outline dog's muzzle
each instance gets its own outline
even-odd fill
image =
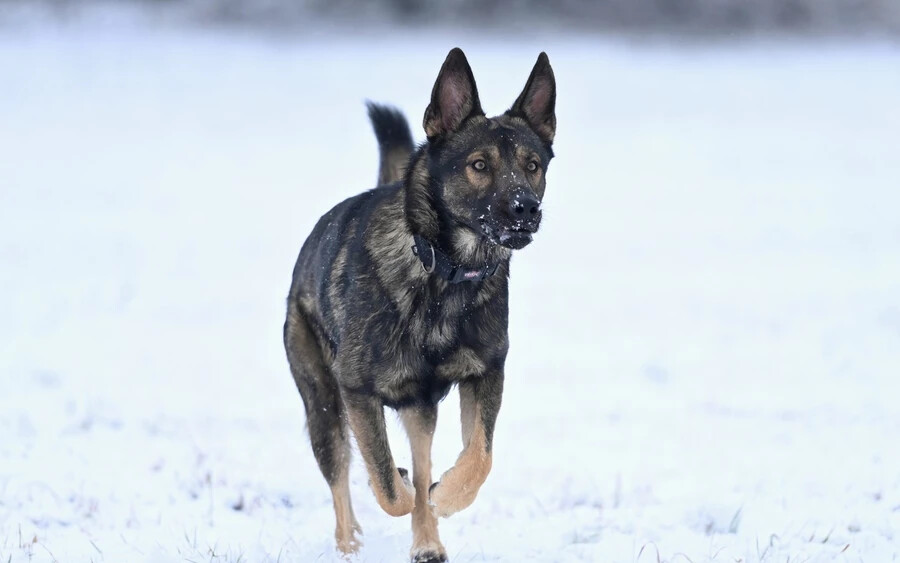
[[[528,245],[532,240],[540,225],[542,214],[540,200],[528,189],[520,188],[513,191],[506,202],[498,207],[501,211],[482,223],[482,230],[489,240],[502,246],[513,249],[520,249]]]

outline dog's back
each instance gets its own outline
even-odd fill
[[[318,336],[325,339],[326,349],[335,347],[339,336],[336,330],[340,323],[335,314],[342,316],[346,312],[335,309],[336,301],[342,301],[358,276],[372,272],[365,253],[360,253],[365,233],[369,230],[371,218],[386,204],[392,204],[394,215],[399,211],[398,204],[402,206],[401,182],[414,147],[409,126],[405,116],[397,109],[369,102],[368,113],[378,142],[380,157],[377,187],[351,197],[338,204],[321,217],[301,249],[294,271],[289,297],[289,308],[301,307],[315,327]],[[352,259],[346,259],[352,253]]]

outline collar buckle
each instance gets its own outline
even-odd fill
[[[415,244],[411,247],[414,255],[418,257],[424,272],[429,275],[435,273],[444,280],[452,284],[456,284],[464,282],[480,282],[493,275],[499,267],[499,263],[490,264],[480,267],[471,267],[452,263],[449,257],[441,251],[436,249],[434,244],[419,235],[414,235]],[[431,252],[430,262],[426,257],[427,253],[422,250],[427,246]]]
[[[434,246],[426,241],[425,242],[431,251],[431,257],[430,268],[425,266],[425,261],[423,256],[419,250],[419,242],[417,239],[415,244],[412,248],[414,254],[419,257],[422,268],[425,273],[430,274],[434,272],[437,264],[436,256]]]

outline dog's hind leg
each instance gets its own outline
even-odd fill
[[[322,351],[305,318],[291,306],[284,328],[284,340],[291,371],[304,403],[312,449],[320,469],[332,492],[336,521],[335,537],[338,549],[345,554],[357,551],[360,543],[357,537],[362,531],[353,513],[349,489],[350,444],[343,403],[338,385],[323,360]]]
[[[350,425],[356,438],[370,478],[370,484],[378,502],[382,509],[391,516],[401,516],[411,513],[415,503],[415,493],[405,470],[396,468],[389,446],[384,415],[384,406],[380,400],[364,392],[347,391],[343,395]]]
[[[437,416],[437,406],[416,406],[401,410],[401,415],[403,423],[410,440],[413,463],[413,481],[416,497],[412,517],[413,544],[411,550],[412,563],[439,563],[447,560],[446,551],[441,543],[438,531],[437,520],[429,504],[429,489],[431,485],[431,451]]]

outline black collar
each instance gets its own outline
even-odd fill
[[[481,281],[493,275],[499,267],[499,263],[490,264],[480,267],[454,264],[446,254],[436,248],[434,244],[418,234],[413,234],[415,244],[411,247],[413,252],[419,258],[426,273],[433,273],[452,284]]]

